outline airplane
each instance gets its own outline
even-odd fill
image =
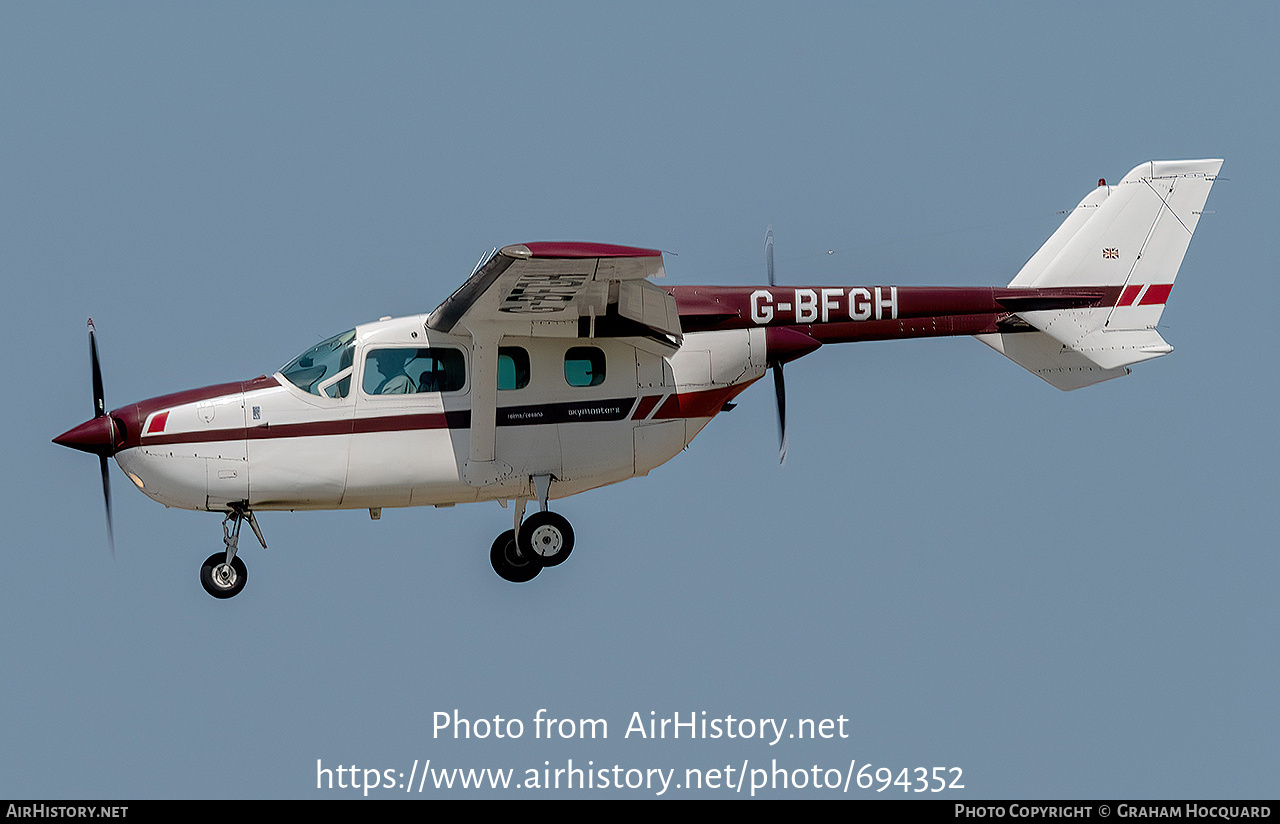
[[[1156,328],[1222,159],[1142,162],[1114,186],[1101,179],[1005,287],[779,286],[774,282],[772,231],[764,243],[768,286],[656,286],[664,271],[662,251],[583,242],[533,242],[494,249],[459,288],[430,313],[364,323],[311,346],[272,375],[180,392],[106,410],[93,320],[88,321],[95,416],[53,439],[53,443],[98,455],[113,555],[109,457],[141,492],[166,506],[223,513],[223,547],[201,565],[201,584],[214,598],[232,598],[244,588],[248,571],[238,552],[239,530],[246,521],[265,550],[257,511],[365,509],[377,520],[383,508],[495,501],[512,506],[515,523],[490,546],[491,567],[505,580],[521,584],[566,561],[576,544],[570,521],[549,509],[549,501],[647,474],[679,453],[746,388],[773,371],[782,461],[786,453],[784,365],[829,343],[971,335],[1060,390],[1072,390],[1126,375],[1130,366],[1172,352]]]

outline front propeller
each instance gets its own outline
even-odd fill
[[[118,428],[115,419],[106,412],[103,384],[93,322],[91,317],[88,322],[94,407],[94,418],[53,439],[54,443],[98,455],[103,491],[109,546],[112,556],[115,557],[112,516],[112,510],[108,459],[116,453]]]

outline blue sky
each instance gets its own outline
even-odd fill
[[[4,4],[0,11],[0,264],[8,296],[1,311],[19,356],[2,438],[5,595],[0,598],[0,797],[352,797],[360,792],[316,789],[316,763],[404,771],[428,757],[437,768],[579,766],[677,769],[725,766],[963,768],[964,797],[1274,797],[1277,723],[1274,370],[1269,312],[1276,296],[1276,10],[1273,4],[809,4]],[[198,564],[222,544],[218,516],[165,509],[136,493],[114,467],[117,558],[107,553],[95,462],[48,441],[90,414],[86,316],[99,328],[108,406],[272,371],[318,340],[371,318],[432,310],[492,246],[541,239],[591,240],[667,249],[667,284],[763,282],[763,229],[774,225],[779,282],[1004,285],[1100,176],[1116,180],[1145,159],[1226,158],[1160,327],[1176,351],[1120,380],[1062,394],[969,338],[827,347],[788,368],[789,461],[777,467],[771,387],[753,387],[674,461],[643,478],[559,502],[579,537],[572,561],[524,587],[499,581],[485,553],[511,516],[494,504],[397,511],[263,514],[269,550],[246,546],[251,582],[237,599],[215,602],[198,585]],[[623,736],[632,713],[849,720],[847,740],[650,740]],[[523,719],[520,740],[433,738],[434,712]],[[556,717],[607,719],[608,740],[551,742],[530,737],[539,708]],[[409,794],[409,798],[556,795],[530,790]],[[653,796],[640,789],[568,792],[588,797]],[[675,797],[734,795],[730,790],[671,790]]]

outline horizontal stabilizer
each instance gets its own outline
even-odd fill
[[[1131,365],[1170,353],[1172,349],[1154,328],[1136,329],[1109,329],[1103,325],[1110,308],[1038,311],[1023,313],[1019,316],[1066,348],[1083,355],[1106,370]]]
[[[1105,369],[1082,354],[1066,348],[1058,341],[1042,332],[1028,332],[981,334],[973,336],[1060,390],[1068,391],[1126,375],[1130,372],[1124,367]]]

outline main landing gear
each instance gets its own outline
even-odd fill
[[[241,591],[247,581],[247,569],[243,561],[236,555],[241,524],[247,520],[262,547],[266,550],[266,544],[253,512],[245,506],[234,505],[223,521],[225,551],[213,554],[202,564],[200,576],[201,582],[206,591],[215,598],[224,599],[233,597]]]
[[[530,515],[528,519],[523,518],[526,502],[521,499],[515,508],[515,529],[504,532],[493,543],[490,554],[491,564],[499,576],[510,582],[521,583],[531,580],[544,568],[557,566],[568,558],[574,546],[574,535],[572,527],[564,517],[547,510],[550,476],[535,476],[533,480],[538,496],[540,511]]]

